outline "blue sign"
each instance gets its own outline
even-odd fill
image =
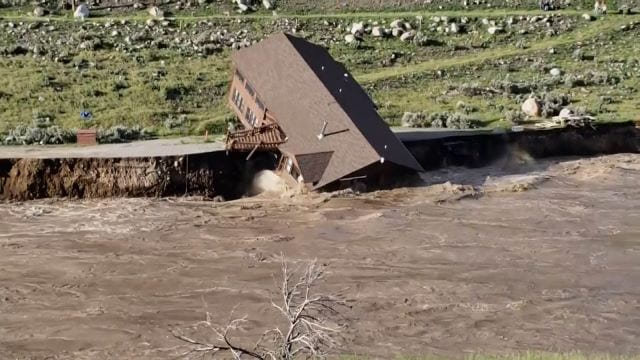
[[[87,121],[92,119],[92,113],[89,111],[83,111],[81,112],[80,113],[80,118]]]

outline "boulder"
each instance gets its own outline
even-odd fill
[[[595,19],[591,14],[586,13],[585,12],[582,16],[583,19],[589,21],[591,21]]]
[[[487,29],[488,33],[492,35],[503,32],[504,30],[501,28],[496,26],[492,26]]]
[[[372,36],[377,37],[381,37],[385,36],[385,32],[383,28],[379,26],[374,26],[371,32]]]
[[[271,0],[263,0],[263,5],[266,10],[270,10],[274,8],[274,2]]]
[[[243,13],[248,11],[249,9],[250,11],[251,1],[247,0],[236,0],[236,5],[237,5],[240,12]]]
[[[398,20],[395,20],[389,25],[393,28],[399,28],[401,29],[403,27],[404,21],[400,19],[396,19]]]
[[[412,40],[416,35],[416,32],[412,30],[404,33],[400,36],[400,40],[404,42]]]
[[[164,11],[157,7],[158,6],[153,6],[148,9],[149,16],[150,15],[156,18],[160,18],[164,17]]]
[[[558,77],[562,75],[562,70],[558,68],[552,68],[550,71],[550,75],[555,76],[553,77]]]
[[[83,20],[89,17],[90,14],[88,5],[83,3],[84,4],[79,4],[74,13],[74,18],[81,19]]]
[[[567,108],[563,108],[560,112],[558,116],[562,119],[568,119],[574,116],[573,112],[571,109]]]
[[[624,15],[629,15],[633,14],[633,11],[630,6],[626,5],[623,5],[618,9],[618,13]]]
[[[347,44],[352,44],[356,42],[357,40],[357,38],[352,34],[347,34],[344,39]]]
[[[522,104],[521,108],[522,112],[529,116],[539,117],[541,114],[542,106],[540,102],[535,98],[529,98]]]
[[[365,29],[363,21],[358,23],[354,23],[352,26],[350,31],[351,33],[352,34],[356,36],[360,36],[364,34]]]
[[[33,15],[37,17],[42,17],[46,15],[48,13],[46,9],[42,7],[38,6],[36,7],[35,7],[33,11]]]
[[[449,32],[453,34],[456,34],[460,32],[460,27],[457,23],[453,22],[455,23],[451,23],[449,28]]]
[[[392,35],[395,37],[399,37],[405,32],[400,28],[394,27],[392,30]]]

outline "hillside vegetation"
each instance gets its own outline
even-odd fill
[[[136,126],[159,135],[222,133],[233,118],[225,100],[229,77],[229,53],[279,31],[289,32],[323,45],[357,77],[378,105],[381,114],[391,125],[426,126],[508,126],[522,120],[521,103],[532,95],[540,99],[544,117],[555,116],[562,107],[570,107],[577,113],[593,116],[599,121],[620,121],[637,119],[640,106],[640,61],[639,57],[640,15],[635,15],[629,2],[623,14],[613,14],[611,2],[609,14],[595,17],[590,10],[578,10],[588,4],[574,3],[552,13],[535,10],[533,2],[473,2],[466,8],[449,3],[397,1],[392,9],[388,2],[355,0],[336,6],[336,1],[286,1],[278,3],[277,14],[261,9],[254,13],[237,14],[230,2],[216,2],[196,8],[184,8],[181,3],[162,6],[163,16],[152,17],[146,8],[95,9],[85,21],[72,19],[72,11],[46,7],[47,16],[34,16],[32,7],[16,6],[0,8],[0,134],[9,135],[17,128],[57,126],[62,129],[88,127]],[[92,120],[81,119],[80,112],[91,112]]]

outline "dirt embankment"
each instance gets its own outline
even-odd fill
[[[150,197],[187,195],[211,198],[221,197],[226,200],[235,199],[242,196],[248,192],[255,174],[259,171],[275,168],[275,157],[269,153],[255,154],[250,161],[245,160],[246,154],[229,154],[220,151],[195,155],[136,158],[101,158],[27,159],[0,160],[0,200],[24,200],[57,197],[87,198],[128,197]],[[589,128],[573,128],[519,133],[461,136],[405,142],[408,148],[426,170],[451,166],[479,167],[517,153],[536,158],[640,152],[640,130],[630,123]],[[396,169],[388,176],[392,179],[371,188],[387,188],[406,185],[411,177]]]
[[[211,198],[219,197],[231,199],[241,196],[247,187],[245,179],[251,179],[255,168],[268,168],[269,164],[259,160],[249,163],[223,153],[144,158],[117,158],[113,159],[101,158],[90,159],[82,158],[60,159],[28,159],[0,160],[0,199],[9,200],[24,200],[54,197],[91,198],[118,197],[152,197],[181,195],[186,194]]]
[[[438,139],[404,142],[408,148],[425,169],[430,170],[448,166],[455,166],[478,167],[485,166],[506,156],[511,156],[514,151],[521,153],[536,159],[552,157],[569,156],[592,156],[604,154],[629,153],[640,153],[640,129],[631,123],[622,123],[580,128],[567,128],[539,131],[515,132],[504,134],[494,134],[467,136],[457,136]]]

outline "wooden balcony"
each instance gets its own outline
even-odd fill
[[[274,123],[250,129],[236,131],[227,133],[225,148],[230,151],[253,152],[258,150],[267,151],[272,151],[277,150],[278,146],[285,142],[286,138],[284,134],[277,124]]]

